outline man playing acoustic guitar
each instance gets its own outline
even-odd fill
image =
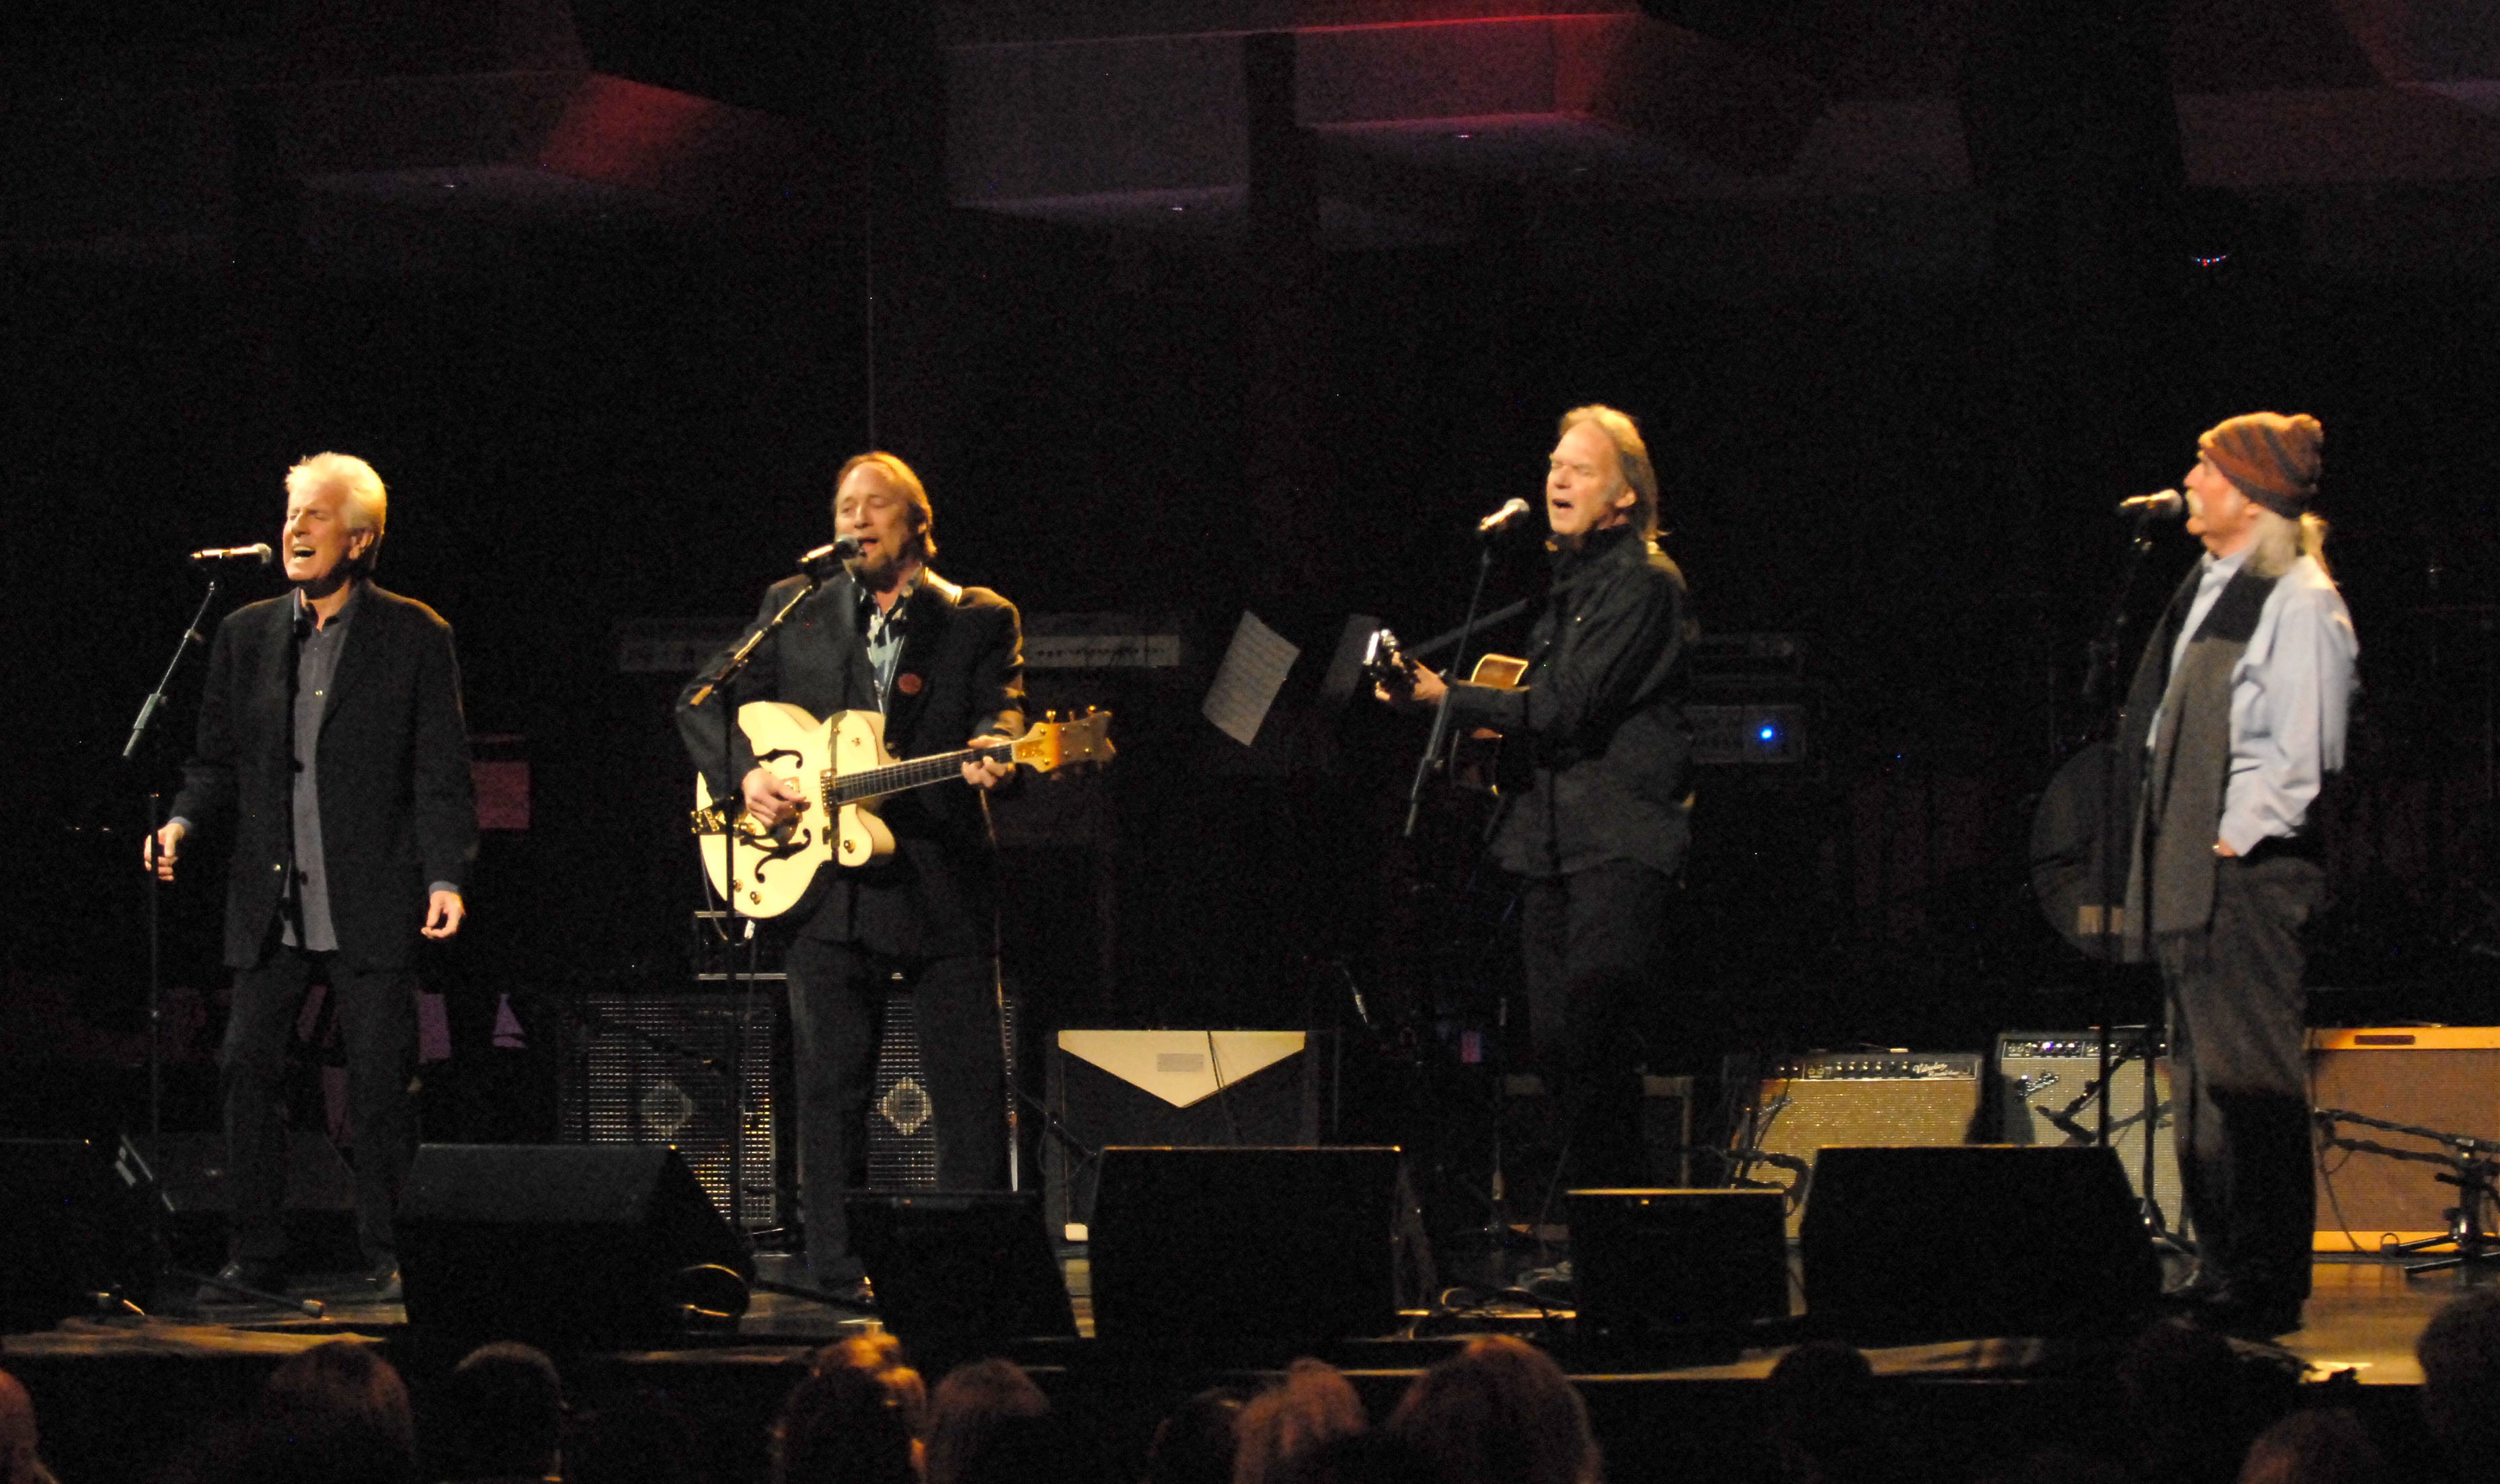
[[[1692,632],[1682,573],[1657,544],[1659,484],[1633,419],[1610,407],[1583,406],[1563,414],[1544,490],[1555,582],[1530,634],[1518,688],[1449,682],[1422,666],[1410,671],[1413,701],[1447,705],[1456,727],[1497,729],[1530,758],[1526,779],[1508,783],[1491,845],[1498,864],[1522,878],[1521,932],[1533,1050],[1555,1088],[1567,1129],[1566,1176],[1576,1185],[1642,1184],[1632,1006],[1661,989],[1664,911],[1689,841],[1689,733],[1682,707],[1686,652]]]
[[[949,784],[895,795],[880,811],[895,840],[894,852],[857,870],[828,866],[789,919],[797,926],[785,961],[794,1044],[799,1163],[809,1266],[816,1287],[863,1304],[870,1299],[845,1226],[841,1193],[866,1184],[866,1123],[886,988],[898,983],[912,991],[936,1134],[940,1188],[970,1191],[1001,1186],[1004,1168],[1004,1070],[994,964],[995,856],[982,795],[1013,775],[1010,763],[973,758],[961,767],[968,789]],[[882,712],[887,749],[904,759],[1010,739],[1024,733],[1021,637],[1016,608],[992,590],[955,586],[931,571],[933,510],[919,478],[896,455],[870,451],[848,460],[838,478],[832,511],[838,536],[858,542],[857,553],[757,649],[736,691],[742,701],[785,701],[819,718],[849,709]],[[678,697],[680,734],[713,799],[739,798],[754,824],[768,830],[821,807],[760,763],[721,699],[696,704],[700,679]],[[767,591],[750,634],[766,625],[806,580],[793,577]]]

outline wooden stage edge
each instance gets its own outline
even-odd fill
[[[457,1358],[457,1349],[407,1325],[400,1306],[341,1301],[322,1321],[290,1319],[271,1308],[223,1326],[163,1319],[73,1320],[47,1332],[0,1336],[0,1362],[34,1392],[49,1460],[62,1477],[146,1480],[197,1439],[248,1407],[271,1369],[310,1346],[351,1335],[381,1345],[409,1377],[422,1421],[429,1394]],[[1867,1350],[1874,1370],[1944,1450],[1941,1476],[1980,1477],[1997,1438],[2017,1437],[2107,1448],[2111,1420],[2122,1413],[2106,1349],[2090,1362],[2070,1343],[1994,1338]],[[737,1331],[653,1351],[559,1354],[573,1406],[590,1411],[660,1390],[693,1417],[714,1479],[762,1479],[764,1433],[807,1353],[867,1322],[798,1300],[763,1292]],[[1757,1438],[1770,1410],[1767,1379],[1784,1350],[1757,1348],[1728,1363],[1651,1369],[1602,1366],[1561,1348],[1619,1476],[1743,1481],[1763,1476],[1728,1452],[1729,1439]],[[2495,1282],[2490,1270],[2409,1278],[2393,1261],[2332,1256],[2318,1261],[2306,1326],[2270,1351],[2309,1382],[2341,1385],[2395,1447],[2417,1431],[2419,1369],[2412,1347],[2433,1313],[2462,1288]],[[1176,1366],[1077,1343],[1025,1354],[1038,1383],[1117,1465],[1105,1477],[1136,1477],[1154,1422],[1207,1384],[1258,1384],[1262,1370],[1218,1363]],[[1343,1366],[1374,1418],[1385,1418],[1414,1375],[1455,1343],[1440,1339],[1364,1341],[1324,1353]],[[1535,1338],[1538,1316],[1524,1313],[1490,1325]]]

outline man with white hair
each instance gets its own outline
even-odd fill
[[[226,1280],[257,1289],[282,1290],[286,1277],[284,1070],[296,1017],[312,978],[328,984],[345,1044],[360,1240],[378,1298],[400,1295],[392,1216],[414,1148],[410,1090],[417,1050],[413,966],[418,940],[453,937],[466,914],[462,892],[478,833],[452,630],[429,607],[379,588],[369,577],[387,521],[386,490],[371,467],[353,456],[322,452],[290,470],[280,547],[291,592],[239,609],[220,624],[211,649],[194,751],[170,821],[147,845],[146,862],[169,881],[190,835],[223,827],[232,831],[223,960],[237,973],[222,1060],[231,1217]]]
[[[2321,559],[2326,526],[2310,509],[2317,492],[2323,431],[2315,417],[2260,412],[2230,418],[2201,435],[2199,463],[2186,476],[2189,521],[2207,551],[2179,588],[2138,665],[2118,734],[2136,789],[2123,924],[2128,958],[2159,962],[2166,985],[2185,1204],[2197,1243],[2200,1270],[2186,1294],[2198,1317],[2235,1334],[2264,1337],[2297,1329],[2309,1287],[2315,1219],[2305,1049],[2302,928],[2323,896],[2315,804],[2326,777],[2341,770],[2358,647],[2349,613]]]
[[[1690,733],[1684,710],[1688,646],[1694,630],[1682,571],[1658,544],[1660,485],[1637,423],[1617,409],[1593,404],[1564,412],[1549,458],[1544,499],[1554,577],[1546,605],[1528,636],[1528,667],[1517,689],[1450,681],[1418,666],[1411,678],[1415,702],[1446,705],[1457,726],[1498,730],[1527,766],[1504,784],[1502,809],[1491,839],[1494,859],[1521,879],[1520,925],[1531,1040],[1543,1071],[1554,1080],[1566,1131],[1565,1178],[1589,1185],[1648,1183],[1637,1127],[1636,1007],[1665,992],[1665,917],[1690,841]]]

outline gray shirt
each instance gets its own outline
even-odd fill
[[[299,641],[292,722],[293,746],[292,825],[298,910],[286,924],[284,942],[317,952],[335,951],[338,945],[330,907],[322,841],[317,767],[319,736],[342,652],[364,587],[361,581],[350,583],[346,604],[325,623],[313,626],[312,610],[299,588],[294,596]]]

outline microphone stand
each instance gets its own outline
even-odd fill
[[[2128,626],[2132,595],[2155,544],[2151,530],[2153,510],[2137,510],[2127,558],[2109,613],[2088,648],[2083,692],[2087,703],[2103,702],[2112,719],[2109,745],[2111,755],[2101,785],[2097,893],[2100,908],[2096,956],[2101,959],[2097,1014],[2095,1142],[2105,1147],[2111,1144],[2115,1060],[2113,1028],[2124,937],[2123,912],[2132,860],[2132,821],[2121,818],[2122,770],[2142,765],[2142,759],[2122,756],[2125,697],[2120,692],[2118,675]],[[2169,1237],[2155,1186],[2159,1105],[2153,1026],[2149,1016],[2143,1044],[2145,1084],[2142,1215],[2156,1241]]]
[[[725,916],[722,929],[728,948],[724,984],[740,999],[740,1012],[731,1049],[729,1074],[737,1116],[730,1146],[731,1223],[751,1258],[754,1238],[742,1218],[745,1190],[745,1137],[749,1108],[743,1067],[749,1016],[760,980],[752,921],[744,917],[738,906],[735,877],[737,826],[742,804],[742,781],[734,775],[736,709],[725,707],[721,750],[725,792],[715,798],[709,820],[699,820],[698,833],[718,833],[722,840]],[[811,562],[803,566],[804,585],[776,613],[734,651],[689,699],[689,708],[702,709],[720,690],[734,685],[764,642],[774,637],[796,609],[819,591],[828,570]],[[740,944],[744,947],[742,975],[739,966]]]
[[[1410,785],[1407,809],[1401,833],[1403,838],[1412,839],[1417,830],[1423,799],[1448,739],[1450,720],[1446,696],[1434,709],[1433,720],[1426,747],[1420,757]],[[1478,568],[1464,618],[1455,633],[1453,655],[1446,674],[1454,676],[1465,662],[1466,650],[1478,622],[1483,594],[1494,561],[1493,533],[1487,532],[1480,538]]]
[[[148,1024],[148,1131],[152,1146],[162,1143],[161,1005],[162,978],[161,956],[162,880],[152,865],[156,857],[152,841],[164,823],[159,816],[161,794],[151,789],[148,796],[147,827],[151,867],[148,874],[148,973],[147,1017]],[[200,627],[218,594],[220,580],[213,576],[155,689],[145,700],[120,755],[125,762],[135,759],[158,711],[164,705],[173,682],[190,649],[207,643]]]

